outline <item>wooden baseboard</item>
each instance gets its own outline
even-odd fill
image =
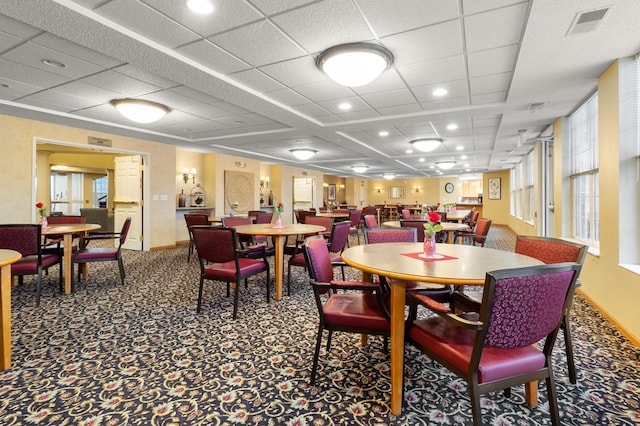
[[[576,292],[582,296],[586,301],[610,322],[613,324],[616,329],[628,339],[638,348],[640,348],[640,339],[639,339],[625,327],[621,324],[613,317],[601,306],[597,303],[591,298],[582,291],[582,289],[577,289]]]
[[[151,251],[161,250],[166,249],[171,249],[176,248],[176,244],[172,245],[162,246],[151,247],[150,250]]]

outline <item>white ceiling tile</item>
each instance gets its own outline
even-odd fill
[[[368,105],[361,99],[356,97],[346,97],[338,100],[334,100],[318,102],[318,105],[324,108],[333,113],[340,115],[345,113],[345,111],[340,109],[339,105],[343,103],[347,103],[351,105],[351,108],[347,112],[363,111],[364,110],[372,111],[372,108]]]
[[[4,15],[0,14],[0,25],[1,31],[7,34],[23,39],[29,39],[33,37],[42,32],[40,29],[32,27],[32,26],[21,22]]]
[[[469,16],[464,18],[464,22],[466,41],[466,51],[471,52],[520,43],[523,34],[522,30],[527,14],[527,3],[521,3],[516,5],[490,11],[476,15]]]
[[[471,53],[468,56],[468,62],[469,76],[474,77],[492,74],[508,72],[513,72],[516,62],[518,51],[518,45],[513,45]]]
[[[433,61],[398,67],[398,70],[401,75],[410,86],[418,86],[441,83],[449,81],[457,80],[466,78],[466,65],[462,55]]]
[[[403,80],[400,77],[395,68],[391,67],[383,72],[379,77],[367,85],[350,88],[355,92],[361,95],[372,93],[385,92],[406,88],[407,87]]]
[[[464,49],[460,24],[458,20],[455,20],[387,37],[382,39],[383,44],[394,54],[394,62],[398,67],[440,59],[457,55],[464,53]]]
[[[110,70],[92,75],[81,79],[82,82],[110,90],[117,89],[120,94],[127,97],[134,97],[159,90],[160,88],[158,87],[128,76]]]
[[[492,93],[488,93],[476,95],[472,95],[472,105],[480,105],[489,103],[500,102],[505,102],[507,98],[507,92],[494,92]]]
[[[375,36],[370,30],[365,20],[351,2],[340,0],[327,0],[322,2],[317,2],[307,6],[273,17],[273,21],[289,36],[310,53],[321,51],[338,44],[372,40]],[[322,38],[317,36],[323,34]]]
[[[23,39],[5,32],[0,31],[0,51],[4,51],[12,48],[22,43],[23,43]]]
[[[44,33],[32,39],[31,42],[32,42],[45,47],[96,65],[101,67],[108,68],[120,65],[123,63],[122,62],[111,57],[100,53],[93,50],[53,35],[49,33]]]
[[[112,99],[119,98],[121,94],[110,90],[78,81],[73,81],[56,87],[55,92],[74,97],[86,99],[90,106],[110,102]]]
[[[28,42],[6,52],[2,56],[7,59],[27,65],[34,68],[37,68],[46,72],[60,75],[70,79],[81,77],[98,72],[103,70],[103,68],[85,61],[45,47],[34,43]],[[51,60],[59,62],[65,65],[63,68],[44,65],[43,60]]]
[[[228,74],[250,68],[251,66],[239,59],[207,40],[200,40],[198,41],[181,47],[175,50],[179,53],[211,69],[222,74]]]
[[[46,105],[58,105],[58,108],[65,112],[70,112],[75,110],[93,106],[94,104],[92,101],[84,97],[80,97],[68,95],[60,91],[54,90],[47,90],[45,91],[30,95],[22,99],[21,102],[29,103],[31,102],[40,103]]]
[[[450,81],[443,83],[412,87],[412,90],[417,99],[422,102],[435,102],[453,98],[468,97],[469,93],[466,79]],[[448,91],[447,95],[443,97],[437,97],[433,95],[433,91],[439,88],[443,88]]]
[[[131,65],[128,64],[112,69],[116,72],[139,80],[146,83],[162,88],[168,88],[178,86],[178,84],[165,78],[161,77],[154,73],[142,70]]]
[[[25,83],[19,81],[11,80],[6,78],[0,77],[0,97],[3,99],[7,99],[11,100],[39,91],[43,89],[43,87]]]
[[[386,107],[376,108],[377,112],[383,116],[391,116],[405,114],[410,114],[422,111],[419,104],[413,103],[414,104],[409,104]]]
[[[173,92],[179,93],[183,95],[197,100],[204,103],[210,103],[208,104],[219,102],[220,100],[214,97],[200,91],[184,86],[175,87],[170,89]]]
[[[235,30],[232,30],[216,36],[211,37],[208,39],[237,57],[255,67],[257,67],[303,56],[307,53],[300,48],[275,27],[270,21],[260,21]]]
[[[523,2],[523,0],[484,0],[480,2],[476,0],[462,0],[463,10],[464,14],[468,15],[475,14],[508,6]]]
[[[476,77],[470,79],[471,94],[476,95],[497,92],[507,92],[512,78],[512,73],[508,73],[494,74],[486,76]]]
[[[0,60],[0,64],[1,76],[8,79],[42,87],[49,87],[61,84],[70,80],[66,77],[16,62],[5,59],[3,56]]]
[[[290,89],[283,89],[265,93],[268,97],[281,102],[286,105],[296,107],[305,104],[309,105],[310,100],[302,96],[294,91]]]
[[[180,109],[185,112],[196,116],[208,119],[213,119],[225,117],[231,117],[236,115],[212,105],[204,103],[198,103],[192,105],[186,106],[182,106]]]
[[[321,82],[295,87],[294,90],[303,96],[315,102],[320,102],[345,98],[353,96],[353,92],[347,88],[332,81],[323,81]]]
[[[410,104],[411,105],[417,104],[416,100],[410,91],[407,88],[403,89],[386,92],[373,93],[371,94],[361,96],[369,105],[376,109],[380,108],[398,106]]]
[[[314,59],[309,56],[304,56],[297,58],[261,67],[260,68],[261,71],[288,87],[294,87],[328,80],[328,76],[321,71],[316,67]]]
[[[409,31],[413,29],[457,18],[459,13],[457,1],[425,0],[384,1],[376,0],[357,0],[356,2],[364,12],[365,17],[374,29],[378,37],[384,37],[388,35]]]
[[[285,86],[257,69],[249,69],[251,70],[242,71],[231,74],[229,77],[259,92],[263,93],[283,89],[285,88]]]
[[[197,33],[189,30],[175,21],[160,13],[141,2],[124,0],[112,0],[96,9],[99,13],[125,27],[145,37],[153,40],[164,46],[171,47],[177,47],[201,38]],[[144,15],[144,19],[140,18]]]
[[[296,110],[306,115],[308,115],[316,119],[321,117],[325,117],[331,113],[326,109],[317,104],[313,103],[309,103],[305,104],[296,106]]]
[[[310,3],[314,2],[316,0],[249,0],[250,4],[251,3],[259,9],[266,15],[272,15],[276,14]]]

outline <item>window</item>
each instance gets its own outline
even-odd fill
[[[523,169],[523,165],[521,161],[515,165],[514,174],[514,185],[515,203],[514,208],[515,212],[515,216],[522,219],[523,217],[522,208],[523,190],[522,177]]]
[[[533,150],[524,157],[523,178],[523,217],[524,221],[533,222],[534,220],[535,203],[534,184],[534,152]]]
[[[598,207],[599,199],[598,152],[598,97],[597,92],[574,112],[569,118],[569,151],[570,161],[569,176],[571,181],[572,217],[572,237],[595,247],[599,247],[599,212]]]
[[[108,200],[107,198],[108,194],[108,177],[103,177],[99,178],[93,179],[93,207],[106,208]]]
[[[79,215],[79,210],[83,204],[83,173],[51,173],[50,177],[51,193],[51,211],[67,215]]]

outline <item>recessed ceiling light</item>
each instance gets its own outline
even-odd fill
[[[433,96],[439,97],[444,96],[448,93],[448,90],[443,88],[437,88],[432,92]]]
[[[0,87],[6,88],[10,88],[11,86],[9,84],[3,83],[1,85],[0,83]]]
[[[466,164],[465,162],[464,167],[468,168],[470,166],[467,162]]]
[[[465,150],[464,149],[464,147],[460,145],[458,145],[457,147],[456,145],[456,150],[459,151]]]
[[[339,109],[344,111],[349,110],[352,108],[352,105],[346,102],[345,102],[338,104]]]
[[[441,146],[443,142],[443,140],[439,138],[423,138],[421,139],[417,139],[410,142],[413,146],[415,148],[420,151],[425,152],[430,152],[435,150]]]
[[[46,65],[51,67],[58,68],[66,68],[66,65],[63,63],[50,59],[43,59],[41,62]]]
[[[188,8],[194,12],[200,14],[209,14],[213,12],[214,8],[209,0],[187,0],[186,4],[187,4]]]
[[[332,47],[325,50],[317,57],[316,62],[317,67],[326,73],[328,76],[339,84],[349,87],[357,87],[365,85],[374,80],[393,63],[393,56],[390,51],[380,45],[367,43],[349,43]]]
[[[387,131],[381,131],[377,134],[380,134],[378,135],[384,137],[389,135],[389,132]]]
[[[156,121],[163,117],[167,113],[171,111],[167,106],[151,101],[136,99],[117,99],[110,102],[124,117],[132,121],[140,123],[151,123]]]
[[[413,152],[413,150],[409,149],[408,149],[404,152],[407,154],[412,154]]]
[[[317,152],[316,150],[302,148],[300,149],[291,149],[290,151],[294,157],[295,157],[300,160],[307,160],[313,157]]]
[[[233,121],[234,124],[240,125],[245,124],[245,122],[238,120]]]
[[[420,159],[419,157],[419,162],[425,162],[425,158],[421,157]]]
[[[468,157],[466,155],[462,155],[459,157],[463,160],[467,159]]]
[[[458,129],[458,125],[454,123],[449,123],[451,124],[448,124],[446,128],[448,129],[446,130],[456,130]]]

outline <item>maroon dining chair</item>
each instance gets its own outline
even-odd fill
[[[188,262],[190,262],[190,258],[193,253],[195,246],[191,229],[192,225],[193,226],[209,225],[209,218],[208,214],[204,213],[188,213],[184,215],[184,216],[189,235]]]
[[[352,281],[334,281],[334,271],[329,250],[325,241],[321,236],[314,236],[306,239],[303,245],[303,251],[311,278],[310,283],[312,287],[319,316],[319,323],[310,380],[311,385],[315,384],[323,333],[326,329],[328,333],[326,352],[329,355],[333,331],[385,336],[385,350],[390,332],[389,314],[382,298],[382,290],[379,283]]]
[[[60,247],[60,240],[58,240],[57,247],[49,253],[43,253],[41,226],[40,224],[2,224],[0,227],[0,248],[17,251],[22,255],[21,259],[11,265],[11,276],[18,276],[18,285],[23,285],[23,277],[26,275],[37,275],[36,290],[36,307],[40,306],[43,272],[56,265],[59,267],[59,287],[62,292],[63,284],[63,276],[62,257]],[[53,244],[50,240],[49,244]]]
[[[422,294],[411,294],[406,341],[468,383],[474,425],[490,424],[482,421],[480,394],[506,389],[512,386],[545,379],[551,420],[553,425],[560,425],[559,414],[552,361],[552,352],[563,317],[571,302],[580,265],[573,263],[558,264],[500,270],[487,273],[479,312],[456,314],[449,308]],[[418,305],[430,310],[437,315],[422,319],[416,319]],[[543,350],[534,344],[543,339],[544,343]]]
[[[349,223],[350,221],[349,235],[357,235],[358,246],[360,243],[360,232],[361,226],[362,210],[350,210],[349,213]],[[347,239],[347,246],[349,243]]]

